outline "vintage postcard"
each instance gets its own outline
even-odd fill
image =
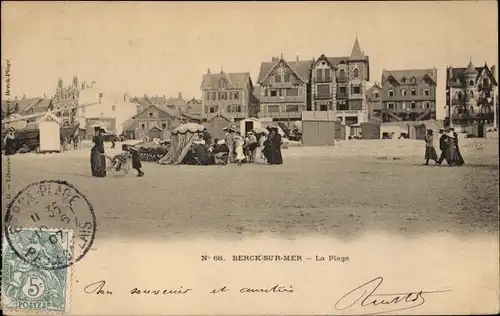
[[[2,1],[1,19],[2,63],[2,312],[10,315],[462,315],[499,313],[499,232],[498,9],[495,1],[393,2],[243,2],[103,2]]]

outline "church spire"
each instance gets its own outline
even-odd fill
[[[360,60],[364,59],[364,55],[362,51],[361,50],[357,35],[356,33],[356,38],[351,52],[350,59],[359,60]]]

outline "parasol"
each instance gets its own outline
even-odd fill
[[[263,134],[267,135],[269,134],[269,130],[266,129],[261,127],[256,127],[258,128],[254,128],[253,130],[255,134]]]
[[[195,123],[187,123],[182,125],[181,125],[176,128],[173,130],[173,134],[186,134],[187,132],[194,133],[198,133],[202,132],[207,129],[202,125]]]
[[[279,135],[281,135],[283,137],[285,134],[283,130],[282,130],[280,126],[274,125],[275,126],[270,126],[277,129]]]

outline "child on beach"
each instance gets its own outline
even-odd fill
[[[132,157],[132,168],[137,170],[138,174],[137,177],[142,177],[144,174],[145,173],[141,170],[142,166],[141,160],[140,157],[140,153],[138,149],[133,146],[130,146],[129,149],[130,152]]]
[[[241,167],[243,160],[247,157],[245,157],[243,149],[244,141],[242,137],[238,135],[234,137],[235,143],[235,149],[236,157],[235,159],[239,167],[240,165]]]

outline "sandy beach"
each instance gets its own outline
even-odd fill
[[[166,238],[210,235],[223,237],[276,236],[291,238],[305,234],[331,235],[342,239],[351,239],[370,231],[380,231],[408,236],[419,234],[446,232],[460,235],[498,233],[498,138],[482,139],[461,139],[461,151],[467,165],[458,168],[422,166],[424,149],[423,142],[414,140],[358,140],[339,142],[333,147],[298,147],[293,145],[283,151],[285,163],[281,166],[270,166],[263,164],[247,164],[240,168],[232,165],[224,167],[208,166],[166,166],[153,163],[143,163],[146,177],[136,179],[134,171],[125,176],[111,175],[103,179],[90,177],[88,144],[79,150],[55,154],[38,155],[32,154],[11,156],[11,195],[34,181],[49,179],[65,180],[79,188],[90,200],[96,212],[100,238],[124,234],[141,238]],[[121,146],[119,142],[116,149],[106,149],[108,154],[118,153]]]

